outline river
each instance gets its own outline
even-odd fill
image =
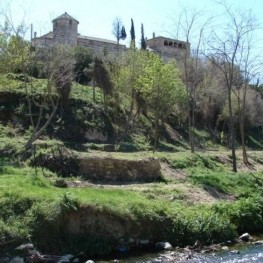
[[[178,252],[175,251],[151,254],[147,254],[142,256],[134,256],[127,258],[119,259],[119,262],[132,263],[164,263],[168,262],[187,263],[223,263],[221,262],[228,263],[263,263],[263,244],[259,245],[245,245],[247,246],[238,245],[234,247],[230,247],[228,251],[224,251],[215,253],[207,254],[195,253],[190,255],[186,253]]]

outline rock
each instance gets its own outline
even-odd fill
[[[156,248],[156,249],[161,250],[171,250],[173,248],[171,244],[168,242],[158,242],[155,244]]]
[[[75,257],[73,255],[69,254],[62,256],[57,263],[70,263],[70,261]]]
[[[233,250],[231,251],[230,252],[230,253],[235,254],[240,254],[240,251],[238,250]]]
[[[142,245],[147,245],[151,242],[148,240],[139,240],[139,244]]]
[[[263,245],[263,240],[258,240],[254,242],[253,243],[253,244],[258,245]]]
[[[128,251],[128,249],[125,245],[121,245],[118,247],[118,251],[122,253],[124,253]]]
[[[12,258],[9,263],[24,263],[24,259],[21,257],[17,256],[13,258]]]
[[[222,248],[221,249],[225,251],[228,251],[229,250],[228,246],[222,246]]]
[[[34,245],[31,243],[25,243],[23,244],[19,245],[21,246],[16,247],[16,250],[29,250],[34,249]]]
[[[189,248],[194,249],[200,249],[202,246],[201,242],[198,240],[197,240],[194,245]]]
[[[242,234],[239,238],[240,239],[243,241],[247,242],[252,239],[251,236],[247,233]]]
[[[5,256],[0,256],[0,263],[9,263],[10,259],[11,258],[7,255]]]

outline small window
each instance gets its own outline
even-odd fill
[[[165,47],[166,46],[168,46],[168,41],[166,39],[164,42]]]
[[[70,19],[69,24],[72,25],[72,20],[71,21]]]
[[[179,43],[178,46],[181,50],[182,47],[182,43]]]
[[[178,47],[178,46],[177,42],[174,42],[174,47]]]
[[[169,46],[173,46],[173,42],[171,41],[169,41]]]

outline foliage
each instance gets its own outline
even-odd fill
[[[135,44],[136,46],[135,41],[135,33],[134,22],[132,18],[131,19],[131,26],[130,33],[131,39],[131,43],[130,47],[133,48],[135,48]]]
[[[30,64],[30,43],[26,41],[22,38],[20,36],[14,35],[9,38],[5,47],[1,47],[0,60],[1,61],[0,66],[0,72],[2,73],[6,73],[10,72],[15,73],[24,73]]]
[[[143,69],[142,73],[139,77],[137,86],[136,87],[140,92],[149,106],[152,108],[154,116],[154,127],[155,131],[154,140],[154,150],[156,149],[159,136],[159,119],[163,122],[171,112],[173,108],[173,106],[179,103],[183,103],[186,97],[185,89],[184,89],[179,77],[179,72],[174,62],[170,62],[164,65],[159,57],[154,54],[150,53],[148,56],[148,61]]]
[[[91,77],[90,76],[86,74],[87,69],[88,69],[90,64],[92,61],[92,55],[91,51],[87,48],[78,46],[78,47],[75,48],[74,53],[75,60],[74,69],[75,80],[77,83],[84,84],[88,84],[91,79]]]
[[[233,224],[237,226],[238,233],[251,232],[262,232],[263,228],[263,200],[262,196],[254,195],[248,198],[243,198],[234,203],[223,203],[217,204],[212,207],[213,211],[214,211],[220,215],[221,214],[228,217]]]
[[[145,50],[146,48],[146,41],[144,35],[144,27],[142,23],[141,25],[141,49]]]
[[[118,17],[117,16],[113,22],[112,26],[113,26],[112,32],[116,39],[118,44],[120,39],[125,40],[127,35],[125,29],[124,25],[122,23],[121,19]]]

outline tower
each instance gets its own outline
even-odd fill
[[[56,18],[52,21],[53,25],[53,38],[54,44],[63,44],[71,46],[75,46],[77,45],[77,41],[78,27],[79,22],[65,12],[65,13],[60,16]]]

